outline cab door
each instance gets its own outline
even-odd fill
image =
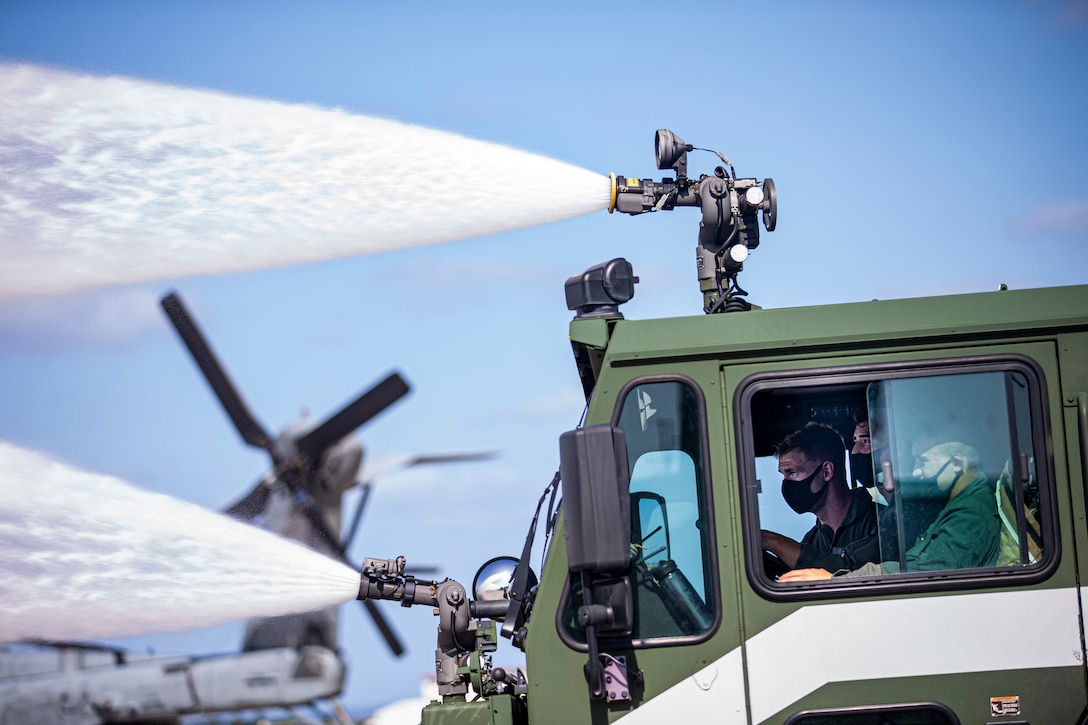
[[[738,573],[750,713],[752,723],[867,723],[880,714],[897,723],[966,723],[1013,716],[1027,722],[1074,722],[1084,712],[1086,693],[1073,537],[1058,527],[1071,505],[1065,457],[1054,456],[1054,440],[1062,441],[1060,400],[1055,396],[1057,365],[1052,345],[1038,344],[965,348],[952,357],[914,353],[828,358],[790,363],[722,367],[735,432],[744,570]],[[843,442],[839,466],[851,496],[868,496],[875,514],[876,560],[852,563],[824,577],[790,583],[780,582],[781,568],[761,548],[765,530],[802,542],[818,523],[812,513],[797,514],[784,502],[775,446],[809,423],[833,429]],[[850,455],[856,425],[865,420],[873,433],[871,459]]]
[[[580,579],[568,575],[562,591],[541,586],[529,626],[526,656],[532,695],[529,699],[530,721],[603,723],[621,720],[625,723],[708,722],[738,725],[749,723],[737,604],[734,545],[735,501],[728,478],[726,421],[721,417],[720,377],[717,361],[642,366],[623,382],[601,382],[594,394],[594,405],[611,410],[610,424],[623,429],[630,474],[632,566],[615,575],[630,582],[632,618],[626,631],[600,635],[600,654],[613,678],[607,699],[590,700],[584,672],[589,646],[576,614],[582,601]],[[564,537],[554,539],[543,579],[553,584],[567,574],[557,570],[566,564]],[[556,611],[556,618],[548,621],[541,612]]]

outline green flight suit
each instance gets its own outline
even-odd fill
[[[906,551],[906,571],[933,571],[995,566],[1000,546],[1000,521],[998,516],[994,489],[985,477],[980,475],[970,483],[941,509],[936,518],[915,540]],[[879,564],[868,564],[847,572],[845,576],[856,577],[901,572],[900,564],[896,561],[885,561]],[[890,509],[885,515],[894,515]]]
[[[993,566],[996,562],[1000,544],[1000,525],[993,488],[984,476],[979,476],[946,504],[935,520],[906,551],[906,571],[929,571]]]

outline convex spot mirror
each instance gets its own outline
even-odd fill
[[[500,556],[490,560],[481,566],[474,577],[472,586],[473,598],[478,601],[495,601],[509,599],[509,593],[519,561],[516,557]],[[526,590],[530,591],[537,586],[538,580],[534,572],[529,568]]]

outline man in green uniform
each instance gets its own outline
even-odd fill
[[[902,511],[912,506],[912,502],[937,497],[945,502],[935,519],[923,532],[907,544],[904,569],[899,561],[885,561],[878,565],[870,564],[847,572],[817,567],[786,573],[779,581],[806,581],[830,578],[833,574],[859,576],[906,571],[927,571],[971,568],[992,566],[996,563],[1000,541],[1000,528],[993,488],[981,471],[977,450],[959,441],[934,445],[916,456],[913,482],[895,495],[900,498],[898,514],[889,509],[887,515],[902,515]]]

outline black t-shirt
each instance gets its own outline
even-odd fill
[[[823,568],[833,573],[842,569],[853,570],[869,562],[881,562],[876,505],[866,488],[858,488],[851,491],[852,499],[848,512],[837,530],[833,532],[830,526],[818,522],[803,538],[796,568]]]

